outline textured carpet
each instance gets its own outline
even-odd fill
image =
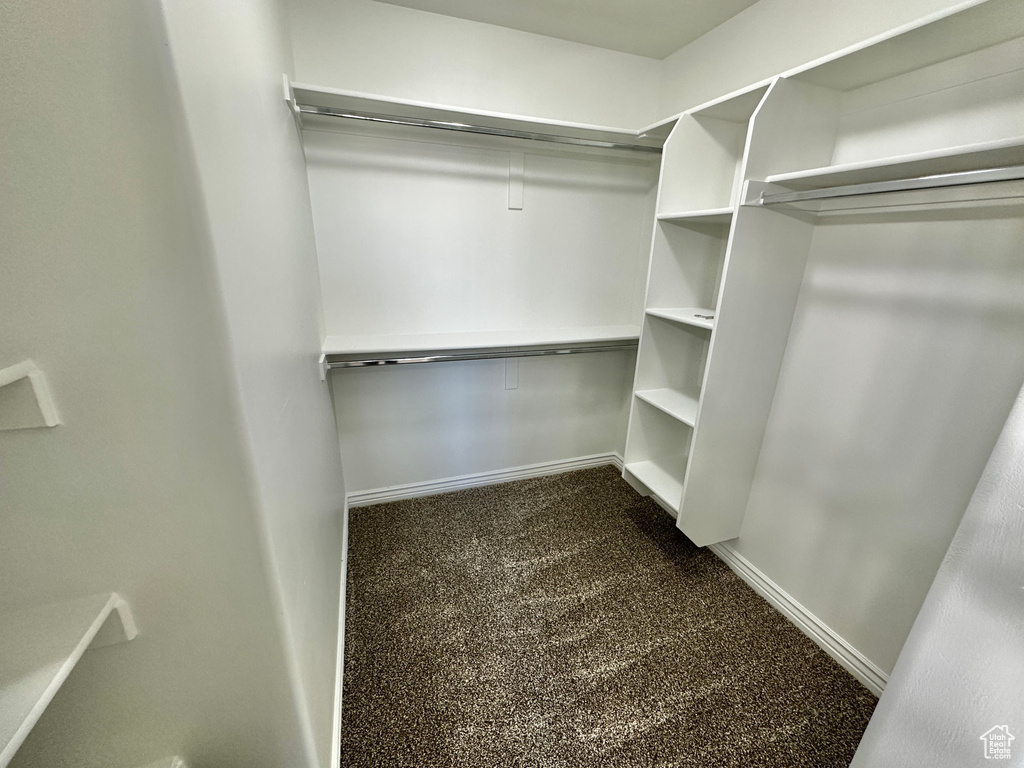
[[[542,768],[647,768],[675,766],[847,766],[876,702],[873,696],[711,554],[690,544],[661,509],[635,493],[611,466],[351,510],[341,764],[347,768],[533,767]]]

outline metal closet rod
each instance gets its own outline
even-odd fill
[[[385,114],[339,110],[325,107],[298,105],[299,113],[331,117],[415,127],[422,127],[504,137],[603,149],[622,150],[649,153],[661,153],[662,149],[658,147],[604,141],[551,134],[541,133],[418,118],[401,117]]]
[[[582,347],[542,348],[523,350],[475,352],[415,356],[391,358],[333,361],[328,358],[325,362],[327,370],[348,368],[445,362],[514,358],[615,351],[635,351],[638,342],[632,342]]]
[[[762,193],[759,202],[763,206],[807,201],[821,199],[878,194],[882,193],[919,190],[1024,179],[1024,165],[1007,167],[940,174],[904,179],[838,186],[797,192]]]

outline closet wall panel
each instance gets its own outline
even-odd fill
[[[593,335],[596,329],[621,328],[626,336],[638,334],[652,227],[658,156],[555,149],[529,142],[450,135],[427,129],[366,129],[335,129],[304,132],[327,335],[340,349],[395,350],[420,348],[426,335],[502,332],[552,332],[552,338]],[[566,356],[341,370],[330,374],[348,492],[354,493],[623,451],[634,353],[601,352]]]
[[[506,361],[497,360],[344,370],[331,375],[347,487],[351,493],[606,453],[622,453],[635,353],[624,352],[516,359],[507,364],[518,367],[518,388],[506,390]]]
[[[855,214],[823,218],[817,223],[786,353],[742,531],[734,547],[880,668],[890,670],[961,518],[1024,377],[1024,263],[1019,250],[1024,238],[1024,207],[1018,204],[979,209]]]
[[[543,154],[524,141],[505,150],[479,142],[463,147],[428,129],[410,129],[385,138],[335,132],[305,131],[306,154],[328,336],[437,333],[638,324],[649,226],[644,227],[657,168],[651,161],[596,156]],[[509,209],[510,163],[518,155],[524,164],[520,209]]]

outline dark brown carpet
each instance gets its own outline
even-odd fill
[[[689,543],[660,508],[635,493],[611,466],[351,510],[341,764],[347,768],[533,767],[542,768],[646,768],[677,766],[847,766],[876,702],[873,696],[739,579],[716,556]]]

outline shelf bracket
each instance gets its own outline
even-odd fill
[[[44,374],[32,360],[25,360],[20,363],[0,370],[0,390],[10,386],[9,391],[0,396],[0,430],[8,430],[58,426],[61,422],[57,408]],[[27,380],[27,386],[23,384],[19,392],[18,383]]]
[[[138,632],[129,604],[115,592],[110,599],[111,605],[107,616],[103,623],[97,631],[89,646],[90,649],[94,649],[127,642],[135,638]]]
[[[300,145],[304,154],[304,138],[302,128],[301,110],[295,98],[291,81],[288,74],[282,74],[283,84],[283,91],[284,101],[288,108],[292,116],[298,136]]]

